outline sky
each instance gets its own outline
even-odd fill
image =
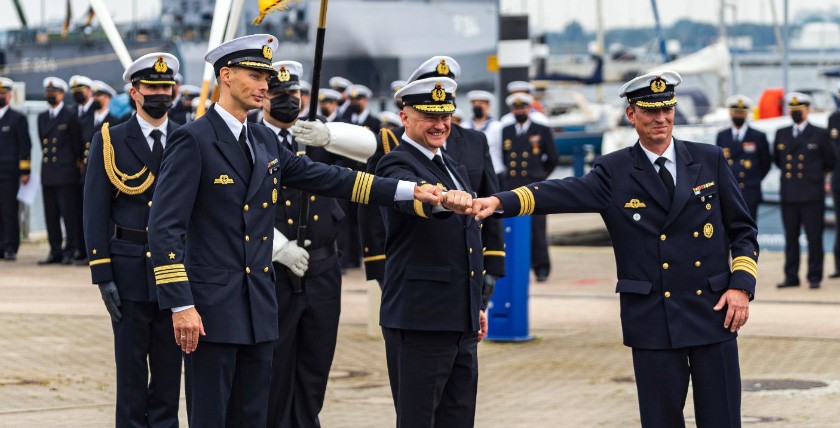
[[[514,13],[529,13],[531,26],[536,30],[562,30],[569,22],[576,20],[588,30],[596,29],[596,0],[498,0],[503,11]],[[603,21],[605,28],[652,26],[654,22],[650,0],[601,0],[603,7]],[[668,26],[681,19],[686,18],[714,23],[718,22],[720,0],[657,0],[662,25]],[[774,20],[771,4],[775,4],[776,12],[781,20],[784,0],[725,0],[727,23],[748,22],[770,23]],[[159,14],[161,0],[103,0],[118,23],[130,21],[135,14],[140,19],[155,17]],[[65,0],[21,0],[31,25],[40,24],[43,15],[49,22],[63,20]],[[789,0],[789,17],[793,19],[805,10],[823,10],[826,15],[840,13],[840,0]],[[0,0],[0,28],[17,28],[19,23],[11,0]],[[81,18],[89,4],[88,0],[71,0],[74,17]],[[257,0],[246,0],[246,5],[255,6]],[[487,0],[488,4],[493,4],[497,0]]]

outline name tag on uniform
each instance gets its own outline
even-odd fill
[[[276,157],[275,159],[267,163],[268,170],[268,174],[270,175],[277,171],[280,168],[279,161]]]
[[[810,150],[816,150],[818,147],[819,146],[815,143],[810,143],[807,145],[807,149]]]
[[[746,153],[754,153],[756,150],[756,146],[755,142],[743,142],[743,151]]]
[[[66,129],[68,125],[66,124],[59,124],[57,127],[58,130],[62,131]]]
[[[6,125],[8,126],[3,126],[1,130],[0,128],[0,132],[9,132],[10,130],[10,126]]]

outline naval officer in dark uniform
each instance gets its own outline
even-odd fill
[[[475,202],[474,206],[478,219],[500,211],[505,216],[575,212],[600,212],[613,241],[618,278],[615,292],[620,293],[621,316],[624,344],[632,348],[642,427],[685,427],[684,407],[690,379],[697,427],[739,427],[741,387],[736,333],[748,319],[749,300],[755,292],[758,252],[756,227],[720,147],[678,140],[672,137],[674,106],[677,101],[674,88],[681,81],[678,73],[665,71],[635,78],[620,88],[620,95],[629,99],[625,112],[640,138],[634,146],[599,157],[585,177],[537,182]]]
[[[725,103],[729,108],[732,126],[719,132],[716,139],[716,145],[721,147],[733,174],[736,178],[743,197],[753,217],[757,222],[758,207],[762,200],[761,182],[770,170],[772,164],[768,141],[765,134],[749,126],[746,122],[753,104],[752,100],[742,95],[735,95],[728,98]]]
[[[501,186],[507,191],[535,181],[545,180],[557,166],[558,154],[551,129],[530,119],[531,106],[534,97],[526,93],[514,93],[507,97],[506,102],[511,111],[515,122],[502,128],[502,157],[506,170]],[[538,282],[547,281],[551,267],[546,228],[546,215],[531,215],[531,266]]]
[[[828,127],[829,137],[835,150],[840,150],[840,109],[830,113],[828,120]],[[834,202],[835,218],[840,218],[840,162],[837,162],[831,176],[831,185],[832,197]],[[840,227],[835,227],[835,231],[834,258],[835,268],[833,272],[829,274],[829,278],[840,278]],[[840,85],[839,83],[836,91],[835,96],[840,97]],[[837,155],[840,156],[840,151]]]
[[[220,100],[202,117],[179,128],[168,138],[149,221],[149,239],[160,308],[172,310],[174,338],[184,352],[188,414],[190,426],[219,427],[230,425],[266,426],[273,343],[278,337],[278,311],[272,255],[273,228],[280,187],[284,185],[364,203],[387,204],[416,197],[425,202],[440,203],[441,191],[412,183],[377,178],[367,174],[313,162],[281,148],[278,136],[265,126],[246,122],[247,111],[261,107],[270,76],[276,73],[270,62],[278,45],[277,38],[263,33],[231,40],[211,50],[204,59],[213,65],[220,90]]]
[[[17,195],[20,185],[28,183],[30,174],[31,142],[26,116],[10,107],[14,86],[14,82],[10,79],[0,76],[0,254],[1,258],[7,261],[15,261],[20,242],[20,233]]]
[[[162,158],[168,139],[179,125],[167,119],[168,108],[162,108],[153,101],[172,97],[173,75],[179,68],[179,61],[169,53],[149,53],[134,61],[124,72],[123,79],[132,85],[130,95],[139,107],[138,112],[125,122],[115,126],[106,121],[92,138],[84,195],[84,228],[93,283],[98,285],[112,322],[117,376],[116,426],[178,427],[181,371],[181,350],[172,339],[172,311],[161,309],[158,303],[149,243],[146,229]]]
[[[41,179],[46,225],[50,251],[46,259],[39,261],[38,264],[72,264],[74,254],[81,238],[81,227],[80,191],[79,186],[84,156],[84,148],[78,116],[74,110],[64,104],[64,96],[68,89],[67,83],[57,77],[46,77],[43,82],[46,100],[50,108],[38,115],[38,128],[43,156],[43,164],[41,170]],[[62,221],[66,235],[62,246]]]
[[[337,239],[345,213],[335,198],[309,195],[309,223],[306,248],[299,247],[296,242],[302,203],[302,191],[281,185],[278,194],[278,205],[274,225],[274,239],[272,257],[274,263],[278,313],[279,340],[274,343],[271,383],[268,406],[268,427],[311,427],[320,426],[318,415],[323,406],[329,372],[335,351],[341,302],[341,271],[338,258]],[[267,96],[263,101],[263,124],[280,137],[280,146],[299,155],[305,154],[314,161],[334,165],[339,157],[331,152],[341,145],[351,149],[360,146],[357,140],[359,130],[372,153],[374,138],[372,132],[343,123],[330,124],[332,139],[324,148],[320,145],[307,148],[298,145],[293,126],[298,119],[300,111],[300,95],[303,67],[297,61],[280,61],[273,64],[278,73],[270,78]],[[348,135],[355,128],[358,133]]]
[[[811,98],[803,93],[793,92],[786,95],[786,99],[794,124],[777,130],[774,142],[773,162],[781,169],[780,188],[782,219],[785,232],[785,262],[784,266],[785,280],[777,286],[782,288],[799,286],[800,247],[799,242],[800,230],[804,227],[808,245],[808,262],[807,279],[811,289],[819,289],[823,274],[823,261],[824,257],[823,240],[825,201],[825,177],[837,164],[837,150],[830,142],[828,130],[809,123],[807,119],[810,110]]]
[[[385,248],[386,260],[380,312],[380,322],[385,340],[387,362],[398,427],[472,427],[474,423],[478,375],[477,345],[486,333],[486,305],[481,294],[484,271],[480,223],[469,216],[437,211],[427,204],[398,203],[395,208],[381,210],[386,227]],[[453,93],[457,87],[454,80],[444,77],[429,77],[410,82],[395,94],[402,98],[404,105],[401,115],[405,128],[401,143],[378,161],[377,173],[389,177],[420,181],[447,189],[447,197],[462,195],[468,200],[473,191],[466,169],[440,150],[450,133],[450,117],[455,108]]]

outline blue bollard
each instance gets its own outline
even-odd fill
[[[530,248],[531,234],[531,216],[523,216],[504,219],[506,266],[506,276],[497,281],[494,293],[488,305],[488,340],[496,341],[519,342],[534,339],[529,333],[528,314],[531,252]]]

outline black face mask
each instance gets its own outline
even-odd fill
[[[91,108],[92,110],[97,111],[101,109],[102,107],[102,105],[100,101],[96,100],[94,100],[91,106]]]
[[[80,105],[84,105],[86,102],[85,98],[85,94],[82,92],[74,92],[72,95],[75,102]]]
[[[800,110],[790,111],[790,115],[792,119],[796,124],[800,124],[804,120],[803,116],[803,112]]]
[[[52,95],[54,96],[46,96],[45,99],[51,106],[55,106],[58,104],[56,96]]]
[[[7,104],[6,98],[4,97],[0,97],[0,108],[2,108],[6,106]]]
[[[481,119],[484,118],[484,109],[479,106],[473,106],[472,110],[473,116],[473,117],[477,119]]]
[[[745,122],[746,119],[744,118],[732,118],[732,123],[736,126],[734,127],[739,128],[743,126]]]
[[[153,95],[143,95],[144,98],[142,108],[150,116],[155,119],[160,119],[172,108],[172,96],[169,94],[155,94]]]
[[[297,119],[300,113],[300,98],[286,94],[282,94],[275,97],[270,100],[270,116],[275,119],[283,123],[292,123]]]
[[[328,117],[332,114],[329,110],[329,109],[323,107],[321,108],[320,109],[320,114],[325,117]]]
[[[356,104],[350,104],[347,109],[351,114],[358,114],[362,112],[362,109],[360,105]]]
[[[527,121],[529,117],[529,115],[525,113],[520,113],[522,114],[515,114],[514,117],[516,121],[516,122],[521,124]]]

